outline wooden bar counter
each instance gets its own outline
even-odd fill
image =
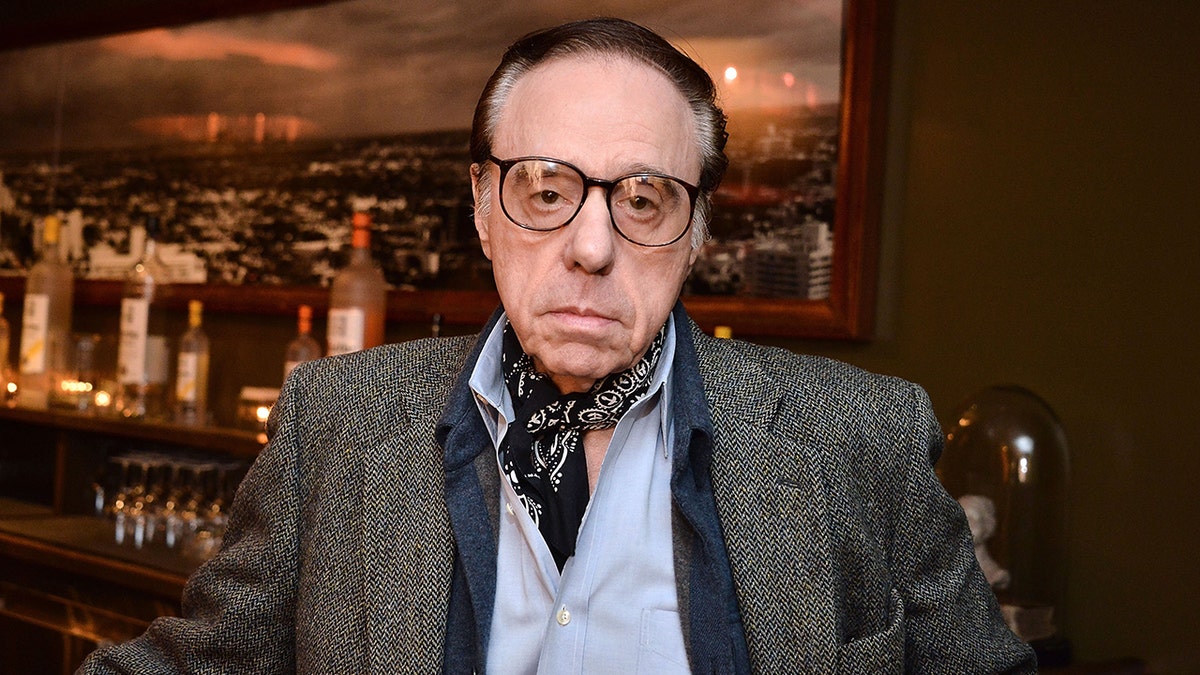
[[[138,549],[129,536],[117,543],[114,518],[95,515],[95,489],[116,456],[149,452],[161,457],[245,466],[257,455],[265,438],[252,431],[138,422],[66,412],[0,407],[0,673],[71,673],[94,647],[139,635],[155,616],[178,615],[180,595],[187,579],[203,560],[195,547],[166,548],[161,536]]]

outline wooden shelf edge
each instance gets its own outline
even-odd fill
[[[6,532],[0,531],[0,555],[69,573],[93,578],[150,593],[167,600],[178,601],[187,580],[186,576],[109,557],[104,555],[82,551]]]
[[[328,312],[329,289],[317,286],[283,286],[208,284],[172,284],[163,300],[167,308],[184,311],[189,301],[195,299],[204,302],[206,311],[239,314],[261,314],[292,317],[301,304],[312,306],[316,317],[324,316]],[[466,291],[444,290],[417,291],[392,289],[387,293],[387,317],[389,321],[409,321],[428,324],[434,314],[441,314],[443,324],[482,326],[500,301],[495,291]],[[78,307],[119,307],[123,282],[107,280],[76,280],[74,286],[74,302]],[[24,298],[25,276],[0,276],[0,293],[4,293],[6,305],[19,307]]]
[[[135,421],[85,415],[63,411],[40,410],[10,406],[0,406],[0,419],[67,430],[88,432],[222,452],[233,456],[252,459],[257,457],[265,441],[264,435],[242,430],[213,427],[193,427],[164,423]]]
[[[716,325],[732,325],[736,337],[775,336],[816,339],[865,340],[870,338],[869,323],[861,323],[850,308],[832,300],[820,300],[684,295],[682,300],[690,315],[708,332]],[[202,300],[208,312],[253,315],[292,316],[300,305],[309,305],[318,319],[328,313],[329,289],[316,286],[240,286],[216,284],[175,284],[164,303],[171,309],[184,311],[190,299]],[[434,314],[441,314],[441,324],[481,328],[499,304],[499,295],[494,291],[437,290],[421,291],[391,289],[387,295],[387,321],[429,325]],[[75,284],[75,305],[84,307],[120,307],[121,281],[77,280]],[[10,308],[24,298],[25,278],[17,276],[0,276],[0,290]]]

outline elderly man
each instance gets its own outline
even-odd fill
[[[908,383],[867,374],[841,364],[702,335],[677,300],[703,237],[709,199],[724,172],[724,119],[705,71],[655,34],[622,20],[592,20],[532,34],[511,47],[483,93],[473,122],[471,172],[480,242],[493,265],[502,306],[479,336],[393,345],[301,366],[287,382],[270,422],[271,440],[239,491],[224,549],[192,577],[184,597],[185,618],[158,619],[140,639],[92,655],[86,672],[432,672],[1000,672],[1033,670],[1032,653],[1006,629],[974,558],[966,519],[930,470],[942,439],[922,390]]]

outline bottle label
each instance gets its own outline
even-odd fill
[[[366,320],[365,311],[361,308],[338,308],[329,310],[328,325],[328,333],[329,355],[345,354],[363,349]]]
[[[121,301],[120,336],[118,352],[119,383],[124,384],[141,384],[146,382],[146,357],[149,309],[149,301],[145,299],[126,298]]]
[[[186,352],[178,354],[176,384],[176,401],[187,403],[195,403],[197,399],[197,381],[199,361],[199,355],[191,352]]]
[[[22,374],[40,374],[45,372],[48,336],[50,299],[47,294],[26,294],[22,322],[20,361],[19,369]]]
[[[149,384],[160,385],[165,385],[167,381],[170,349],[167,337],[163,335],[148,335],[146,339],[145,381]]]

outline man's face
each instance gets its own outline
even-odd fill
[[[578,215],[565,227],[545,233],[526,230],[509,221],[500,204],[498,167],[489,161],[481,168],[492,176],[490,216],[475,218],[484,253],[492,261],[499,294],[518,337],[540,371],[549,375],[562,391],[580,391],[606,375],[627,368],[640,358],[668,317],[696,255],[687,234],[671,245],[658,248],[641,247],[624,239],[613,229],[603,191],[592,187]],[[697,184],[701,168],[692,117],[682,96],[664,76],[650,67],[623,58],[572,57],[549,62],[524,75],[513,88],[497,125],[492,154],[501,159],[529,156],[549,157],[572,164],[593,178],[610,180],[635,172],[654,171]]]

